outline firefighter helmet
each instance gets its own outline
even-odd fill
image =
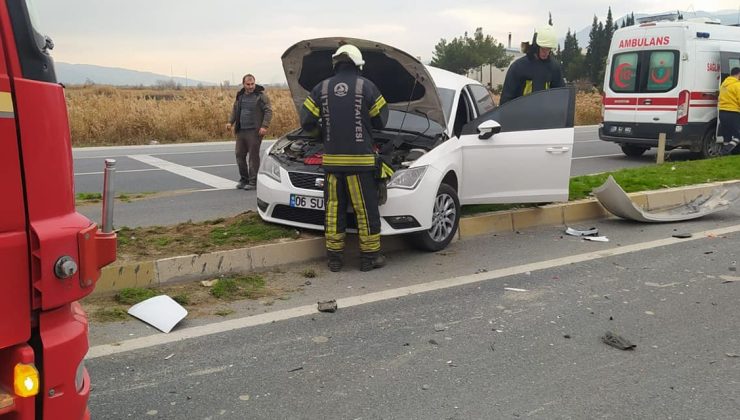
[[[365,63],[363,59],[362,55],[360,51],[356,46],[349,44],[341,45],[332,56],[333,63],[335,64],[339,61],[342,56],[344,56],[353,62],[355,66],[361,69]]]
[[[557,38],[553,26],[549,25],[546,25],[536,30],[535,35],[535,42],[537,46],[547,48],[554,49],[558,47]]]

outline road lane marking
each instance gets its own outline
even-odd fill
[[[229,149],[220,150],[216,149],[211,149],[207,150],[191,151],[169,152],[160,152],[147,154],[150,156],[183,155],[194,154],[217,153],[225,153],[223,152],[233,153],[233,150]],[[115,155],[93,156],[78,156],[73,158],[76,160],[95,159],[112,158],[116,158],[129,157],[133,155],[129,154],[113,154]]]
[[[693,233],[691,238],[667,238],[553,259],[490,271],[481,273],[450,278],[351,297],[337,299],[338,307],[344,309],[355,306],[409,296],[439,290],[531,272],[636,252],[702,239],[712,236],[719,236],[740,231],[740,224],[722,228]],[[296,318],[317,313],[317,305],[306,305],[298,307],[179,330],[166,334],[146,336],[123,341],[113,344],[98,345],[90,348],[86,358],[90,359],[147,348],[190,339]]]
[[[112,146],[73,148],[73,154],[74,159],[95,159],[119,157],[127,157],[132,153],[125,153],[126,150],[136,150],[147,153],[135,153],[133,154],[163,155],[169,155],[203,153],[209,153],[234,152],[233,141],[229,142],[184,143],[175,144]],[[156,150],[164,148],[177,148],[180,147],[184,149],[195,148],[200,150],[188,151],[182,151],[160,152]],[[93,152],[100,152],[119,151],[116,155],[102,154],[94,154],[91,156],[74,156],[74,155],[87,154]],[[261,144],[262,149],[268,147],[277,140],[263,140]],[[221,146],[231,145],[231,148],[222,148]]]
[[[175,174],[215,188],[220,189],[233,189],[235,185],[235,181],[220,177],[201,171],[185,166],[174,163],[148,155],[128,155],[129,158],[139,161]]]
[[[151,172],[158,171],[162,171],[165,169],[155,168],[148,168],[146,169],[122,170],[116,170],[116,173],[120,174],[121,173]],[[238,166],[235,164],[216,164],[212,165],[205,165],[193,166],[192,168],[196,169],[207,168],[214,168],[225,167]],[[100,175],[104,174],[103,170],[98,172],[87,172],[75,173],[74,176]]]
[[[598,155],[593,156],[577,157],[572,157],[572,160],[594,159],[599,158],[609,157],[613,157],[624,156],[624,155],[620,153],[618,154]]]

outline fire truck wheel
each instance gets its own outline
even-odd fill
[[[648,149],[649,148],[631,145],[621,145],[621,148],[624,154],[629,157],[639,157],[643,155]]]

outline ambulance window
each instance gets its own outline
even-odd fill
[[[631,52],[614,55],[612,62],[610,88],[615,92],[635,92],[638,72],[637,73],[638,56],[638,52]]]
[[[649,60],[647,87],[647,91],[652,92],[665,92],[671,90],[675,85],[677,72],[675,68],[675,55],[673,51],[655,51],[650,53]]]

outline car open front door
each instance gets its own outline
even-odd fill
[[[461,204],[510,203],[563,201],[568,200],[570,170],[574,136],[575,89],[571,88],[561,88],[541,91],[510,101],[470,122],[464,127],[459,140],[462,153],[462,179],[460,191]],[[495,133],[500,127],[500,131],[488,137],[479,128],[494,126]]]

